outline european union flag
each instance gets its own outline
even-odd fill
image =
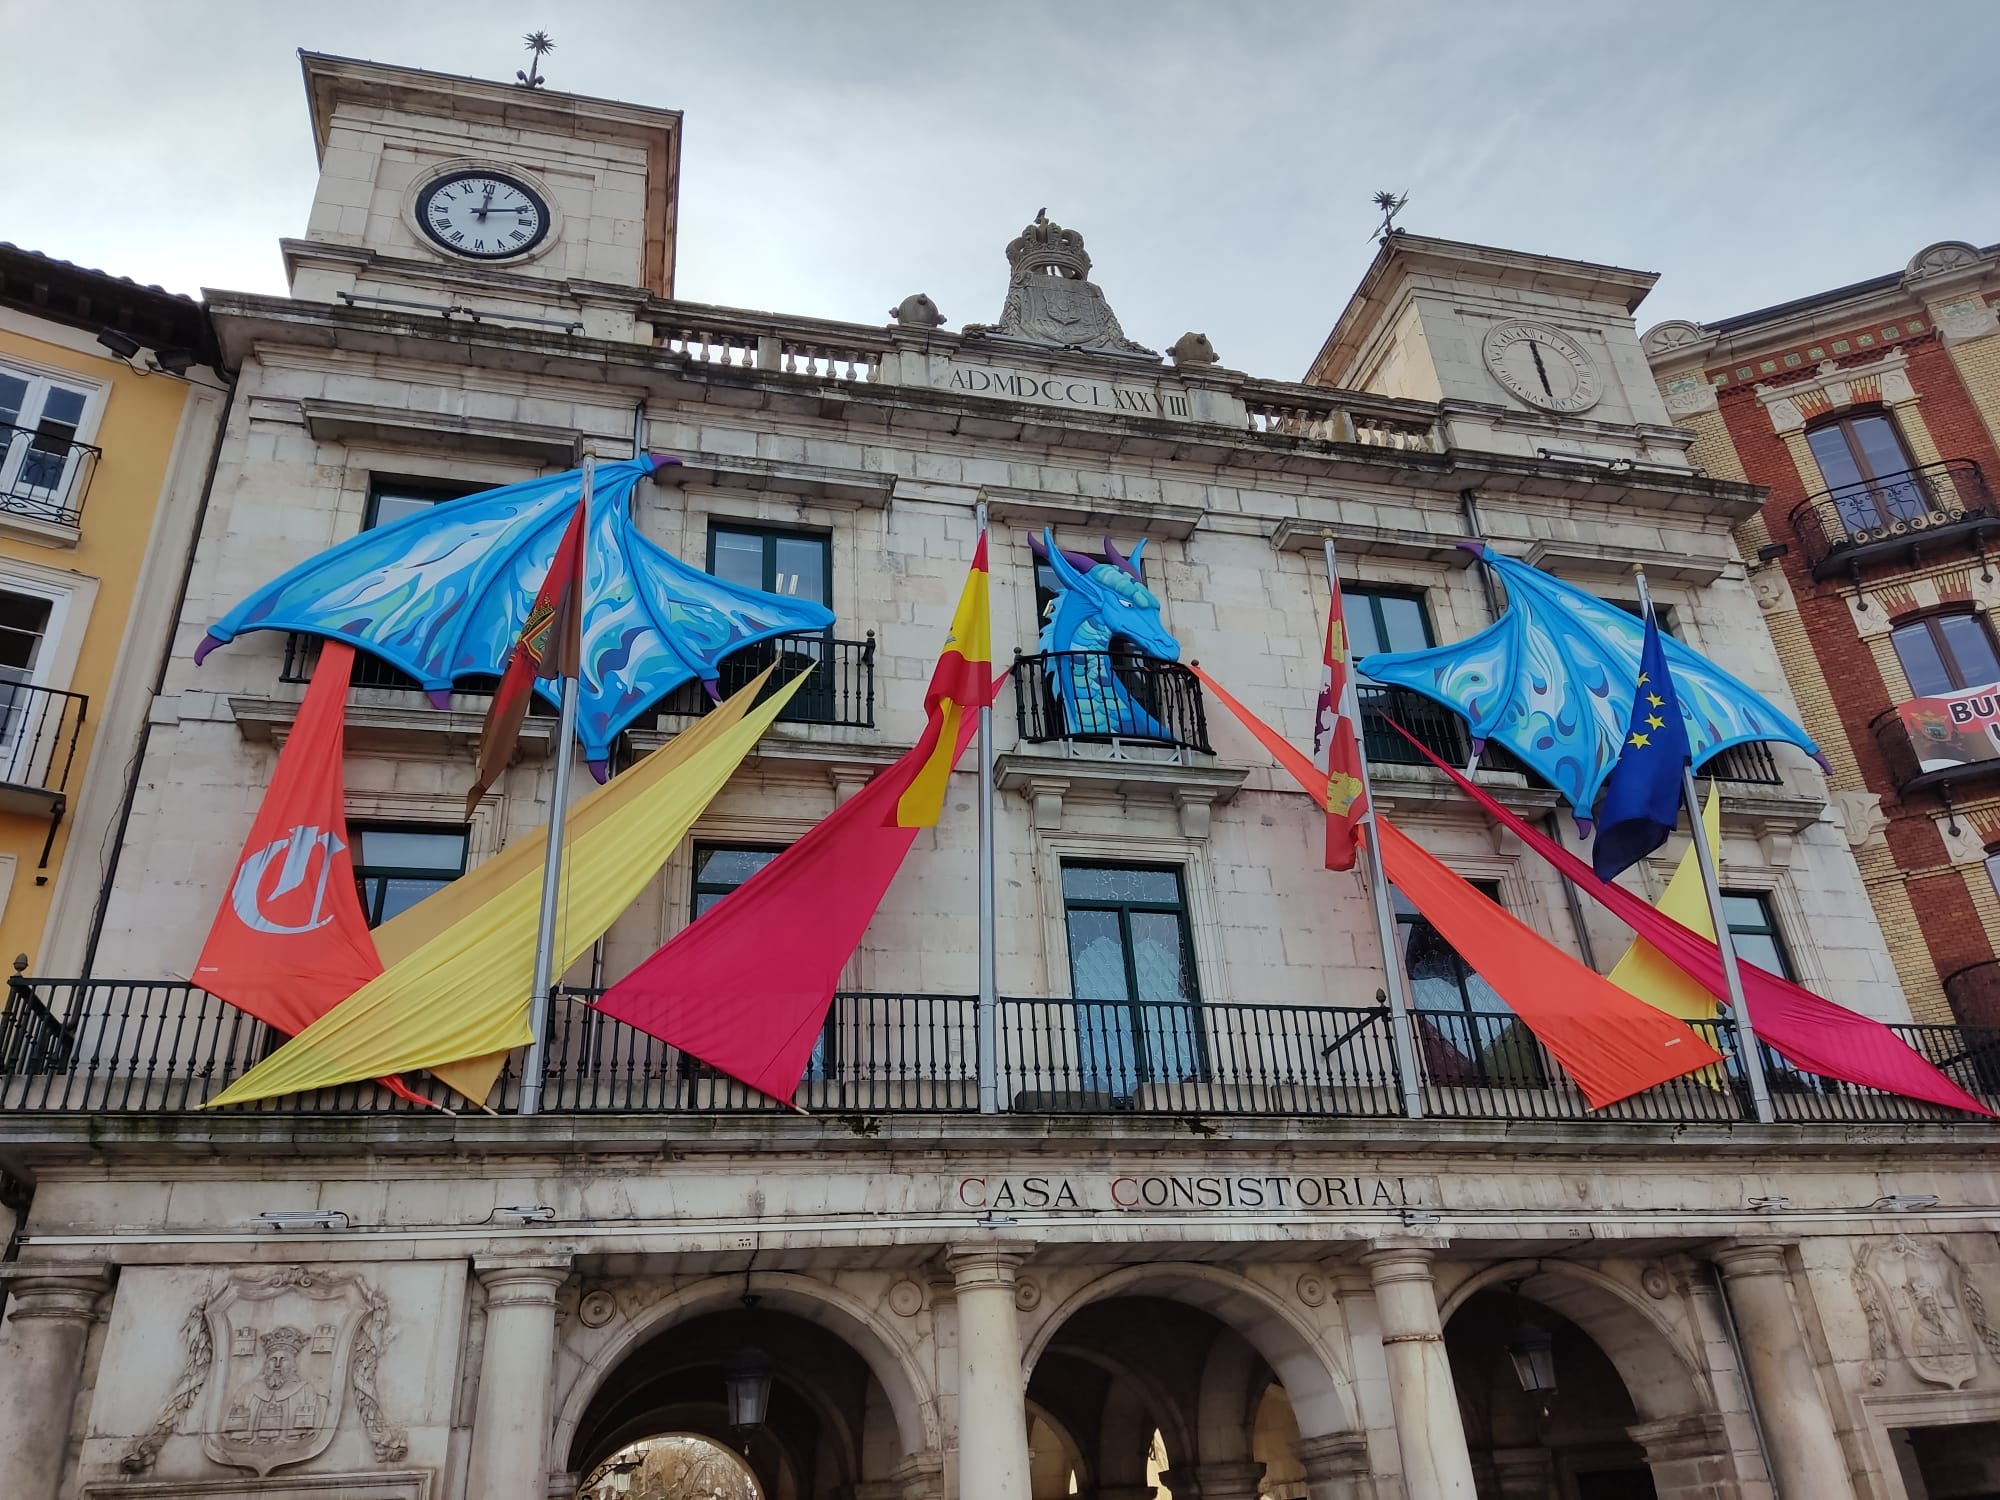
[[[1684,768],[1690,755],[1687,732],[1668,669],[1655,618],[1649,608],[1630,727],[1618,760],[1608,778],[1598,817],[1592,863],[1599,878],[1607,881],[1663,845],[1678,824]]]

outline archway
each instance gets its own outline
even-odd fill
[[[1268,1476],[1288,1498],[1304,1492],[1303,1439],[1352,1435],[1349,1399],[1319,1331],[1297,1310],[1242,1276],[1209,1266],[1169,1266],[1125,1268],[1092,1282],[1048,1313],[1029,1345],[1028,1399],[1069,1435],[1078,1455],[1078,1492],[1099,1500],[1141,1500],[1157,1481],[1167,1494],[1200,1495],[1206,1500],[1256,1500]]]
[[[1480,1500],[1535,1496],[1566,1500],[1677,1500],[1689,1438],[1701,1442],[1700,1420],[1683,1408],[1697,1393],[1675,1349],[1654,1330],[1645,1350],[1628,1341],[1618,1363],[1593,1335],[1551,1303],[1565,1300],[1601,1325],[1610,1312],[1603,1287],[1543,1275],[1533,1280],[1503,1280],[1453,1296],[1443,1334]],[[1649,1324],[1630,1307],[1609,1318],[1629,1338]],[[1621,1372],[1625,1367],[1642,1372],[1636,1391]]]
[[[584,1476],[576,1500],[764,1500],[763,1490],[748,1462],[731,1448],[695,1433],[670,1433],[628,1444],[597,1464]]]
[[[586,1478],[630,1444],[683,1433],[742,1453],[759,1489],[757,1500],[834,1500],[863,1483],[889,1477],[905,1451],[894,1400],[863,1353],[822,1323],[742,1294],[739,1278],[732,1302],[691,1316],[661,1319],[624,1341],[614,1365],[603,1373],[579,1411],[566,1415],[566,1467]],[[752,1430],[734,1427],[726,1393],[728,1372],[751,1351],[757,1351],[769,1382],[764,1420]]]

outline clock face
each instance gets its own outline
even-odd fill
[[[495,260],[523,255],[537,248],[549,233],[551,217],[548,205],[534,189],[515,177],[499,172],[463,171],[438,178],[421,190],[415,212],[425,234],[443,250],[472,259]]]
[[[1483,344],[1486,365],[1495,378],[1519,399],[1544,410],[1563,413],[1580,412],[1595,404],[1603,393],[1595,364],[1586,351],[1566,334],[1548,325],[1518,321],[1499,324],[1488,331]]]

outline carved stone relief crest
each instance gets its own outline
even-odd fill
[[[379,1462],[399,1461],[407,1451],[406,1434],[386,1423],[376,1390],[377,1365],[388,1333],[388,1301],[357,1274],[296,1265],[237,1272],[209,1288],[182,1325],[184,1364],[153,1425],[121,1458],[121,1467],[130,1474],[149,1470],[164,1443],[200,1402],[198,1430],[206,1456],[218,1464],[249,1470],[261,1478],[277,1468],[304,1462],[326,1450],[339,1426],[350,1392]]]
[[[1898,1352],[1913,1375],[1926,1383],[1957,1389],[1978,1375],[1980,1348],[2000,1361],[2000,1335],[1989,1325],[1982,1298],[1944,1245],[1899,1235],[1892,1241],[1873,1241],[1856,1249],[1853,1282],[1869,1327],[1870,1356],[1865,1373],[1871,1386],[1885,1383],[1891,1347]]]
[[[1081,234],[1049,221],[1043,211],[1006,247],[1011,273],[1007,297],[997,325],[967,325],[966,334],[993,333],[1071,348],[1133,353],[1158,358],[1157,352],[1126,338],[1102,291],[1087,278],[1092,265]]]

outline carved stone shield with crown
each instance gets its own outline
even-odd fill
[[[1055,224],[1042,213],[1006,247],[1011,271],[1008,295],[998,324],[983,329],[976,325],[966,332],[983,331],[1075,348],[1138,354],[1158,358],[1157,352],[1126,338],[1102,291],[1088,279],[1091,262],[1080,233]]]
[[[1879,1369],[1891,1336],[1911,1373],[1927,1383],[1958,1389],[1977,1375],[1979,1340],[1984,1334],[1983,1309],[1970,1306],[1961,1269],[1942,1246],[1898,1235],[1893,1241],[1871,1243],[1856,1251],[1855,1279],[1871,1333],[1871,1383],[1880,1383]]]

